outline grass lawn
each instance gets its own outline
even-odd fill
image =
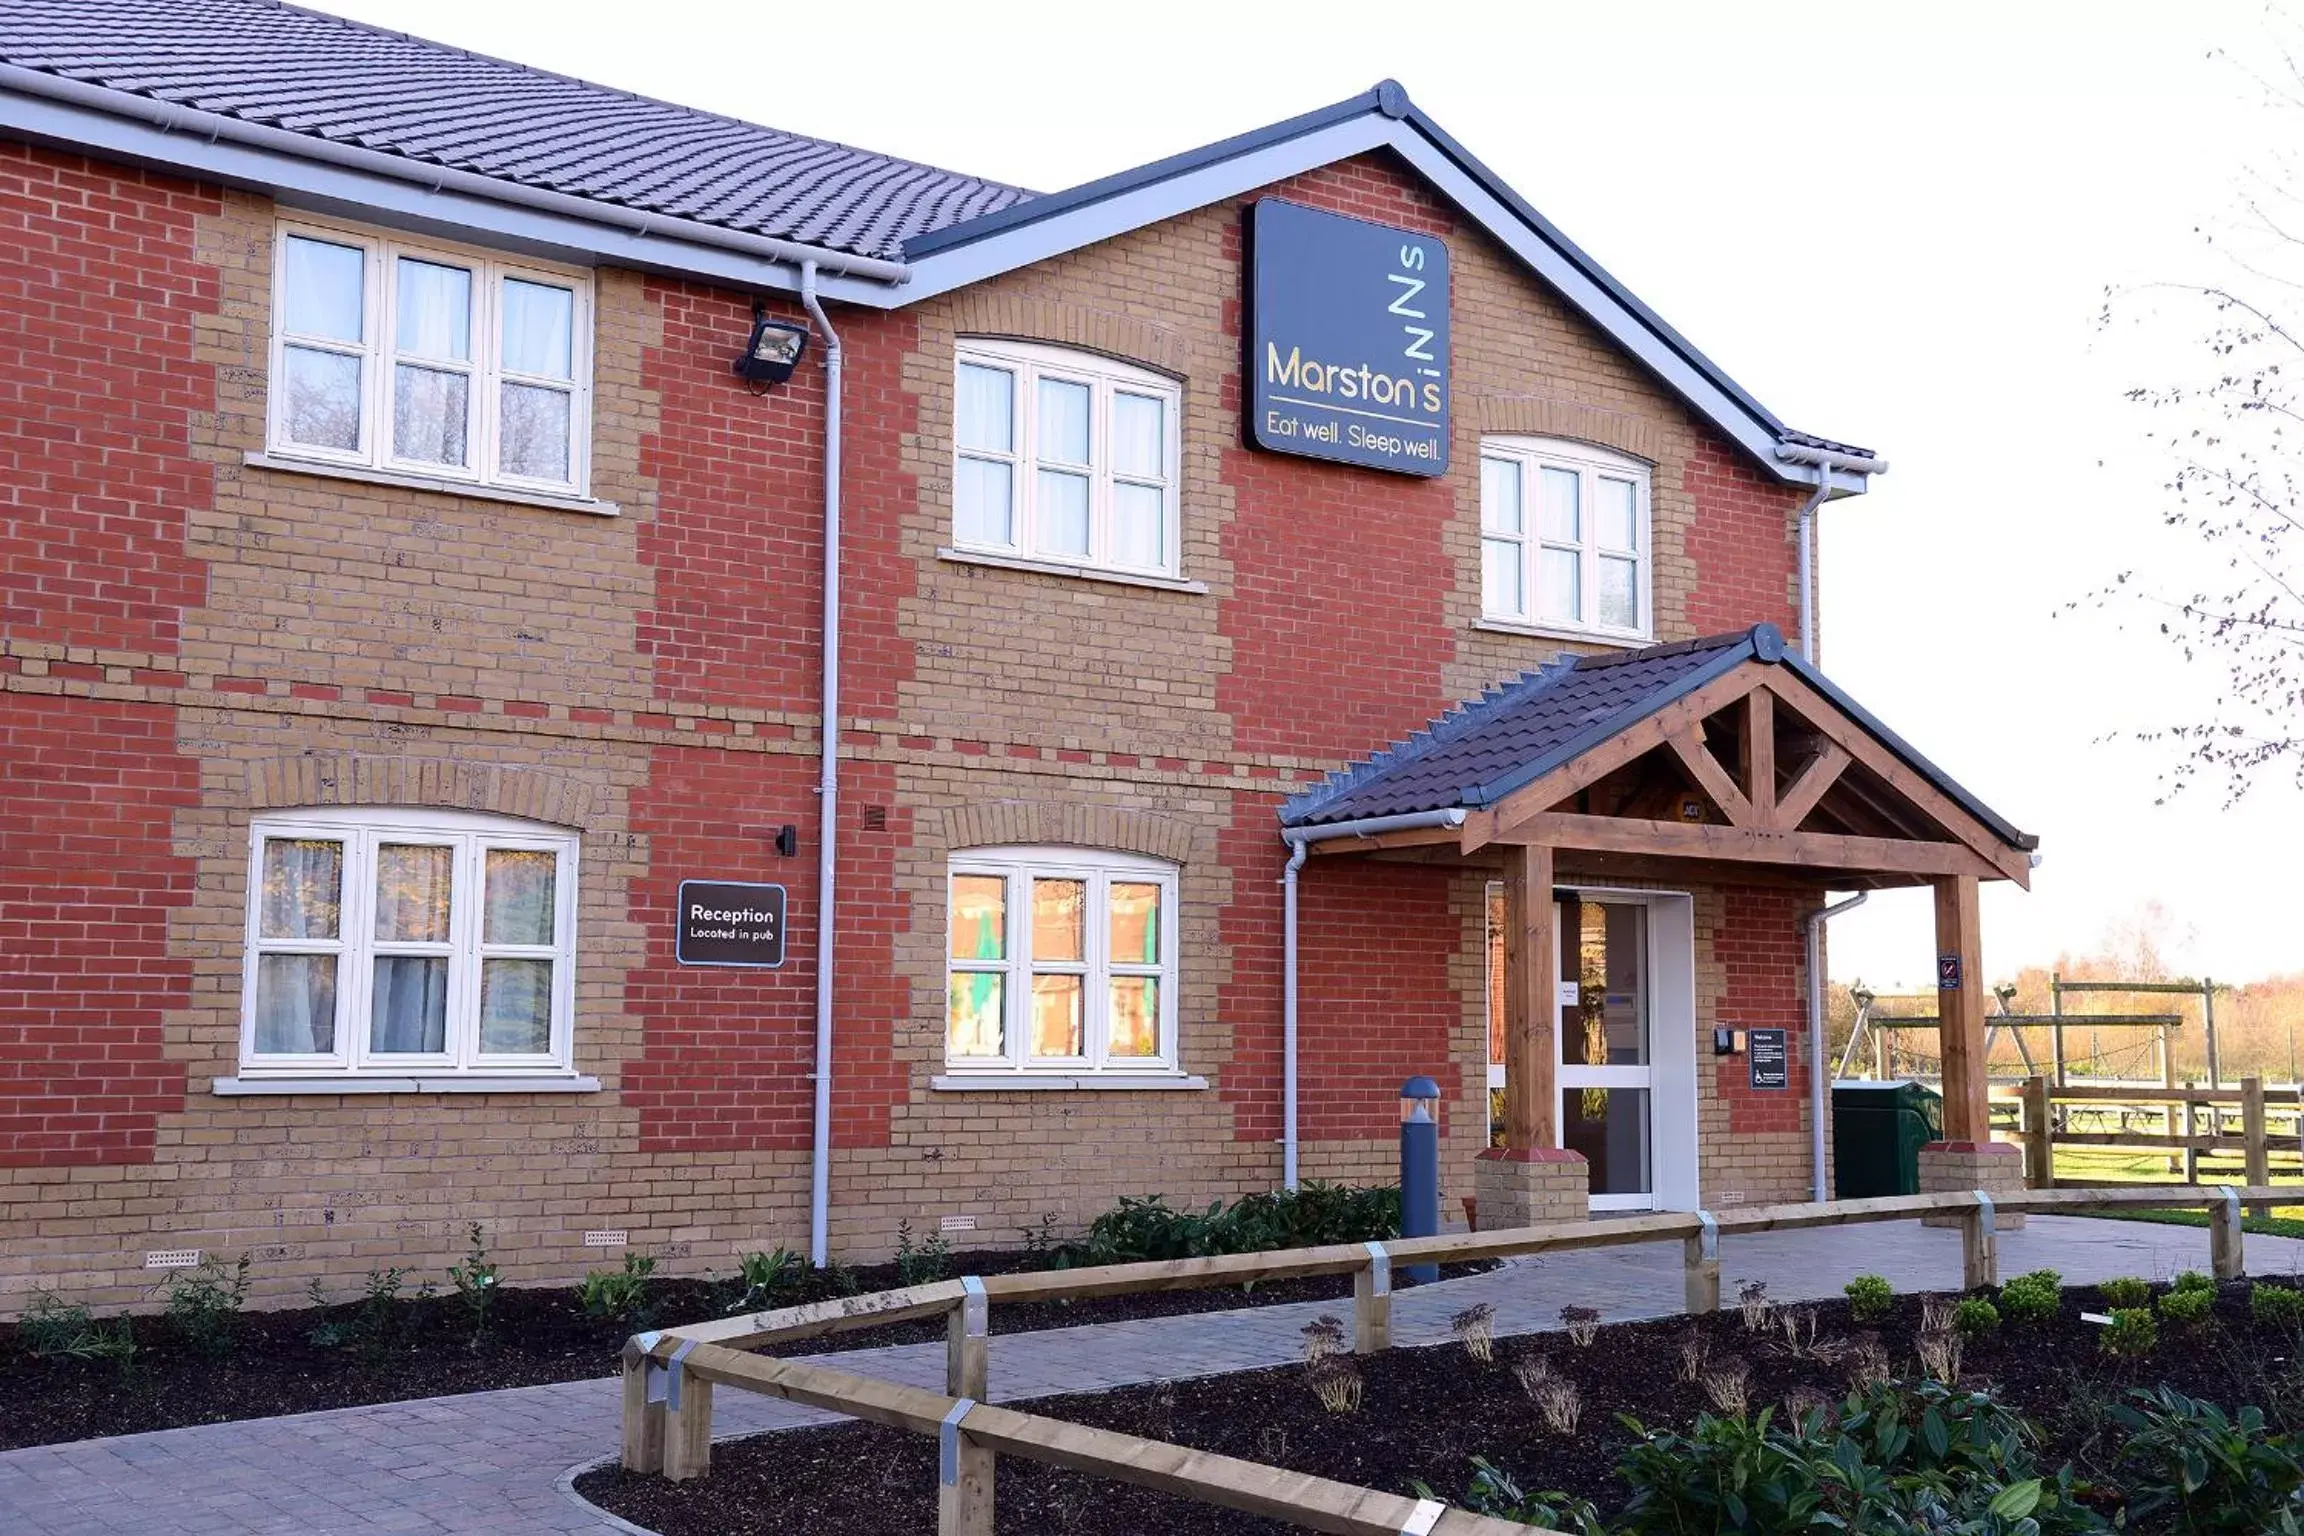
[[[2058,1180],[2083,1180],[2090,1184],[2153,1183],[2182,1182],[2181,1160],[2164,1152],[2102,1147],[2058,1148],[2055,1161]],[[2251,1214],[2244,1218],[2244,1231],[2304,1238],[2304,1189],[2298,1189],[2299,1204],[2277,1208],[2270,1216]],[[2243,1184],[2244,1170],[2239,1158],[2203,1154],[2198,1161],[2198,1184],[2211,1188],[2222,1183]],[[2209,1222],[2205,1211],[2147,1211],[2128,1210],[2091,1213],[2114,1218],[2203,1227]],[[2273,1171],[2276,1181],[2293,1173],[2276,1165]]]

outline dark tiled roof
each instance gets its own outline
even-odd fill
[[[1754,656],[1753,636],[1741,633],[1605,656],[1567,656],[1452,711],[1414,737],[1333,776],[1282,807],[1282,823],[1294,826],[1488,804],[1601,740],[1609,738],[1679,696]]]
[[[1776,627],[1762,623],[1744,632],[1601,656],[1565,656],[1452,711],[1415,736],[1339,773],[1283,804],[1279,819],[1290,828],[1402,814],[1490,805],[1748,661],[1785,666],[2012,847],[2034,849],[2038,840],[2006,822],[1788,648]]]
[[[1875,456],[1872,449],[1862,447],[1826,438],[1810,433],[1787,428],[1779,434],[1784,442],[1817,449],[1845,453],[1853,456],[1868,458]]]
[[[908,237],[1010,206],[1032,195],[1017,188],[686,108],[267,0],[5,0],[0,5],[0,61],[94,85],[527,186],[855,255],[895,259]]]

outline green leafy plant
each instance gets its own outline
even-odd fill
[[[237,1319],[251,1288],[252,1254],[245,1253],[229,1268],[219,1259],[205,1259],[199,1265],[172,1272],[163,1285],[165,1316],[172,1331],[196,1352],[216,1359],[228,1355],[235,1346]]]
[[[947,1240],[940,1231],[915,1244],[909,1219],[899,1222],[896,1258],[899,1283],[904,1286],[922,1285],[945,1279],[949,1272],[949,1250]]]
[[[1857,1276],[1845,1286],[1844,1292],[1848,1299],[1851,1318],[1858,1323],[1874,1322],[1886,1317],[1893,1307],[1895,1290],[1885,1277],[1875,1274]]]
[[[410,1320],[401,1303],[409,1271],[405,1267],[372,1268],[365,1277],[361,1300],[348,1322],[341,1326],[342,1341],[354,1345],[365,1360],[378,1360],[403,1341]],[[427,1287],[420,1293],[428,1297],[431,1288]]]
[[[482,1225],[475,1221],[468,1228],[469,1247],[464,1261],[449,1268],[448,1275],[470,1325],[468,1343],[476,1349],[486,1336],[490,1312],[499,1284],[499,1267],[489,1258],[485,1245]]]
[[[1998,1303],[1999,1310],[2010,1320],[2025,1323],[2044,1321],[2055,1316],[2061,1304],[2061,1275],[2053,1269],[2039,1269],[2013,1277],[2002,1285]]]
[[[1400,1209],[1397,1186],[1356,1187],[1309,1181],[1296,1190],[1250,1194],[1228,1207],[1218,1200],[1202,1211],[1174,1210],[1160,1196],[1122,1197],[1117,1207],[1092,1220],[1084,1240],[1065,1254],[1091,1264],[1138,1262],[1387,1239],[1399,1235]]]
[[[655,1258],[627,1251],[620,1271],[590,1271],[576,1287],[579,1304],[588,1317],[616,1322],[633,1329],[645,1328],[654,1310],[651,1289]]]
[[[1578,1536],[1607,1536],[1596,1507],[1591,1501],[1558,1492],[1525,1493],[1509,1473],[1482,1457],[1473,1457],[1474,1474],[1459,1505],[1473,1513]],[[1412,1485],[1419,1498],[1435,1501],[1440,1497],[1427,1485],[1418,1481]]]
[[[1043,1212],[1034,1224],[1022,1230],[1022,1243],[1027,1267],[1034,1270],[1045,1270],[1061,1267],[1063,1246],[1055,1235],[1059,1219],[1053,1212]]]
[[[1960,1300],[1954,1310],[1953,1326],[1962,1334],[1972,1338],[1995,1332],[2000,1326],[2001,1316],[1992,1301],[1980,1296],[1970,1296]]]
[[[96,1322],[87,1306],[64,1302],[50,1291],[37,1292],[30,1307],[20,1317],[15,1328],[17,1340],[33,1358],[47,1360],[112,1360],[125,1362],[133,1358],[137,1349],[129,1319],[122,1315],[108,1324]]]
[[[347,1340],[348,1335],[345,1326],[334,1318],[324,1316],[306,1332],[306,1340],[316,1348],[329,1349],[341,1347]],[[324,1311],[331,1306],[323,1292],[320,1279],[316,1276],[308,1279],[306,1289],[306,1302],[314,1309]]]
[[[2164,1386],[2134,1391],[2131,1401],[2114,1408],[2114,1416],[2129,1433],[2120,1461],[2131,1472],[2127,1490],[2131,1523],[2140,1530],[2171,1530],[2183,1536],[2296,1532],[2304,1515],[2304,1467],[2295,1436],[2269,1432],[2258,1408],[2243,1408],[2237,1417]]]
[[[2251,1286],[2249,1297],[2252,1317],[2257,1323],[2292,1328],[2304,1327],[2304,1290],[2266,1282],[2258,1282]]]
[[[2138,1277],[2122,1277],[2103,1281],[2099,1289],[2109,1307],[2114,1310],[2145,1308],[2150,1304],[2151,1288],[2148,1282]]]
[[[738,1261],[738,1275],[727,1293],[728,1301],[723,1310],[731,1314],[765,1310],[774,1307],[781,1295],[798,1287],[805,1273],[804,1257],[789,1248],[780,1247],[771,1252],[755,1252],[742,1255]]]
[[[2185,1270],[2176,1275],[2171,1288],[2178,1292],[2202,1292],[2213,1294],[2217,1288],[2216,1282],[2209,1274],[2196,1270]]]
[[[2180,1332],[2197,1332],[2211,1323],[2215,1293],[2212,1289],[2179,1288],[2165,1294],[2158,1301],[2159,1317]]]
[[[2103,1352],[2118,1358],[2139,1359],[2151,1354],[2158,1344],[2158,1328],[2152,1312],[2144,1307],[2115,1308],[2111,1314],[2112,1321],[2103,1331],[2101,1347]]]

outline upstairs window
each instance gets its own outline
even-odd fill
[[[958,347],[955,401],[954,542],[960,551],[1174,578],[1180,561],[1177,503],[1181,390],[1172,379],[1092,354],[1026,344],[967,339]]]
[[[1137,856],[1067,848],[986,849],[952,859],[949,893],[947,1064],[953,1073],[1162,1074],[1178,1070],[1175,1021],[1177,996],[1176,866]]]
[[[396,810],[316,811],[258,818],[253,828],[248,898],[241,1064],[249,1076],[565,1073],[570,1070],[577,837],[537,824],[457,813]]]
[[[589,476],[590,283],[580,275],[343,228],[283,223],[276,252],[268,453],[282,457],[571,496],[584,496]]]
[[[1644,463],[1585,444],[1509,437],[1484,440],[1481,452],[1483,615],[1488,621],[1642,641],[1652,636],[1649,469]]]

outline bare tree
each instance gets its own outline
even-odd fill
[[[2187,705],[2181,718],[2137,735],[2169,747],[2163,798],[2201,779],[2221,781],[2229,804],[2268,776],[2285,776],[2304,789],[2304,446],[2304,175],[2304,68],[2283,48],[2276,73],[2242,70],[2272,121],[2263,157],[2243,173],[2229,226],[2199,233],[2223,272],[2219,280],[2106,292],[2105,325],[2153,297],[2195,317],[2202,329],[2190,378],[2127,391],[2155,417],[2147,436],[2170,460],[2160,518],[2166,527],[2195,541],[2208,558],[2195,576],[2172,578],[2163,570],[2129,569],[2085,601],[2140,610],[2188,661],[2222,673],[2221,686]]]

